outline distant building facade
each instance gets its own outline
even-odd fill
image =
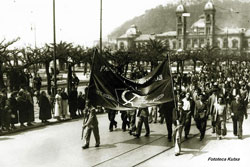
[[[205,46],[209,44],[211,46],[217,46],[223,50],[229,49],[241,52],[250,52],[250,29],[240,28],[220,28],[216,26],[216,19],[215,21],[216,10],[214,4],[209,0],[205,5],[204,12],[195,23],[193,23],[191,27],[187,28],[187,18],[188,12],[184,5],[180,4],[176,9],[176,31],[172,31],[166,32],[159,34],[142,34],[134,24],[127,30],[125,34],[117,38],[117,49],[127,50],[132,47],[140,47],[140,45],[145,45],[151,39],[164,40],[168,40],[170,49],[175,50],[188,50],[197,49]]]

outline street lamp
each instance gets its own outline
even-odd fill
[[[57,84],[56,69],[57,69],[56,66],[56,34],[55,19],[55,0],[53,0],[53,42],[54,50],[53,54],[54,64],[54,90],[55,88],[54,92],[56,95],[57,91]]]

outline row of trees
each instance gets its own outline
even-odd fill
[[[201,62],[202,66],[210,66],[213,64],[218,65],[219,62],[227,62],[229,66],[231,61],[236,61],[240,63],[244,61],[248,63],[250,62],[250,57],[245,53],[238,54],[237,52],[229,51],[225,52],[215,47],[208,46],[196,50],[176,51],[170,50],[168,42],[157,40],[150,40],[146,45],[139,48],[134,47],[126,51],[119,50],[115,51],[111,50],[108,48],[104,48],[103,51],[104,56],[116,66],[119,73],[126,76],[130,65],[132,72],[140,62],[148,62],[152,71],[158,64],[158,63],[168,56],[171,63],[177,63],[177,73],[183,73],[185,62],[192,62],[195,71],[198,62]],[[21,85],[20,81],[22,80],[25,70],[35,74],[41,66],[45,67],[47,79],[48,92],[50,93],[53,78],[53,74],[50,70],[50,64],[53,60],[53,53],[54,49],[52,44],[46,44],[40,48],[33,48],[29,47],[18,49],[11,46],[20,39],[16,39],[9,42],[4,40],[0,42],[0,88],[4,88],[7,86],[4,80],[4,76],[7,76],[8,86],[12,85],[13,89],[18,89]],[[59,70],[63,68],[66,64],[68,68],[69,76],[71,76],[71,68],[77,64],[84,64],[84,71],[86,74],[87,68],[91,63],[94,52],[94,48],[85,48],[79,45],[75,46],[71,43],[61,42],[56,45],[56,58],[59,62]]]

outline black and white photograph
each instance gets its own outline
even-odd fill
[[[245,167],[249,166],[250,142],[250,72],[250,0],[1,0],[0,5],[1,24],[0,31],[0,167],[167,167]]]

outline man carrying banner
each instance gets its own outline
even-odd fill
[[[173,115],[174,119],[174,124],[175,126],[173,135],[174,139],[175,155],[176,156],[180,155],[181,151],[181,143],[182,133],[183,127],[185,123],[185,115],[182,113],[184,113],[183,106],[183,101],[179,101],[178,104],[177,109],[174,109]]]
[[[99,147],[100,143],[100,139],[99,132],[98,122],[96,114],[96,109],[92,106],[90,106],[89,111],[90,109],[90,114],[87,121],[83,126],[83,129],[87,128],[86,134],[85,137],[85,145],[81,148],[85,149],[89,148],[90,139],[91,135],[92,130],[93,131],[96,142],[96,143],[95,147]]]
[[[172,125],[173,121],[172,117],[173,115],[173,111],[175,104],[174,106],[174,101],[170,101],[172,102],[168,102],[161,105],[160,108],[159,112],[164,115],[164,117],[165,119],[168,132],[168,141],[171,142],[172,138]]]

